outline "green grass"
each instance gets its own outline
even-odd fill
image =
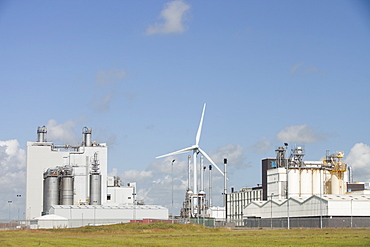
[[[106,226],[88,227],[65,229],[41,230],[0,231],[0,246],[190,246],[304,246],[370,246],[370,229],[364,228],[336,228],[314,229],[244,229],[232,230],[228,228],[205,228],[201,226],[192,224],[186,224],[186,225],[157,222],[158,223],[145,224],[135,223]]]

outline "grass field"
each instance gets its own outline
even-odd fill
[[[87,227],[66,229],[40,230],[0,231],[0,246],[190,246],[304,246],[370,246],[370,229],[364,228],[336,228],[314,229],[242,229],[234,230],[226,228],[205,228],[201,226],[191,224],[185,225],[156,222],[158,223],[146,224],[135,223],[106,226]]]

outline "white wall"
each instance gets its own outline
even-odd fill
[[[43,173],[48,167],[62,166],[64,165],[63,160],[63,156],[68,156],[68,152],[51,152],[51,143],[45,143],[44,142],[45,146],[38,146],[42,143],[27,142],[27,164],[26,173],[27,171],[26,180],[26,219],[30,219],[41,216],[41,212],[43,211]],[[36,144],[37,146],[33,145]]]
[[[361,195],[357,196],[343,195],[324,195],[321,201],[319,196],[312,196],[308,198],[289,198],[289,216],[293,217],[320,216],[320,215],[327,216],[370,216],[370,196]],[[244,211],[244,217],[252,216],[264,218],[270,218],[272,213],[272,218],[287,217],[288,211],[288,200],[275,200],[274,198],[271,204],[271,200],[267,201],[259,201],[253,202],[245,207]]]
[[[115,206],[129,204],[133,205],[134,201],[134,195],[133,197],[134,189],[133,187],[108,187],[107,190],[107,195],[110,194],[111,198],[111,200],[107,200],[106,206],[107,205],[117,205]]]
[[[274,194],[272,198],[277,198],[281,199],[286,197],[285,193],[286,189],[286,169],[284,168],[278,168],[274,169],[271,169],[267,170],[267,187],[268,195],[267,193],[268,198],[270,198],[272,193]]]
[[[52,206],[49,213],[67,218],[69,222],[69,227],[76,227],[84,225],[93,224],[108,224],[112,223],[129,222],[130,220],[157,219],[168,220],[168,209],[161,206],[151,205],[144,205],[116,206],[110,206],[90,205],[86,206],[80,205],[82,206]]]
[[[106,203],[107,185],[107,147],[103,144],[99,146],[80,147],[79,153],[73,152],[63,149],[52,150],[52,143],[27,142],[27,164],[26,187],[26,219],[30,219],[41,216],[41,212],[43,211],[43,174],[47,168],[54,168],[57,166],[63,166],[67,164],[72,165],[79,175],[75,180],[75,192],[74,203],[86,202],[89,196],[88,189],[89,189],[88,176],[90,169],[91,160],[95,152],[98,152],[98,157],[100,164],[100,170],[102,177],[102,204]]]
[[[209,214],[211,218],[215,218],[217,220],[224,220],[225,218],[225,208],[223,207],[211,207],[210,209],[209,207],[207,214]]]

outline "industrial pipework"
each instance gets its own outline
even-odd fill
[[[279,147],[275,150],[276,154],[276,167],[286,167],[286,163],[285,152],[286,151],[284,147]]]
[[[291,153],[290,162],[289,167],[299,167],[304,166],[303,158],[305,154],[304,151],[305,150],[301,147],[297,147],[293,149],[292,148]]]

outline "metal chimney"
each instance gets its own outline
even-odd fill
[[[212,165],[209,165],[209,207],[213,206],[212,205]]]
[[[43,127],[38,127],[37,132],[38,137],[37,142],[45,142],[46,140],[46,136],[47,130],[45,126],[41,126]]]
[[[227,221],[227,212],[228,214],[227,205],[227,160],[228,159],[224,158],[224,194],[223,192],[224,196],[224,200],[225,216],[225,221]]]
[[[188,188],[187,192],[188,194],[192,194],[193,192],[191,190],[190,185],[191,181],[190,183],[191,177],[191,157],[192,156],[188,155]]]
[[[83,140],[82,145],[85,146],[90,146],[92,145],[91,138],[92,129],[89,129],[89,128],[85,126],[82,130],[83,138]]]
[[[205,194],[204,189],[204,171],[203,166],[204,168],[203,162],[204,164],[204,159],[202,155],[200,158],[201,159],[200,166],[200,187],[199,194]]]
[[[224,158],[224,193],[226,199],[227,189],[227,160],[228,159]]]

